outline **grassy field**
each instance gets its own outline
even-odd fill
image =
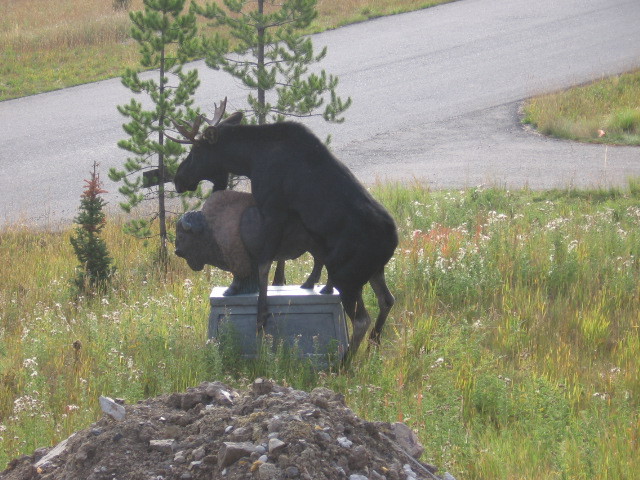
[[[118,76],[128,67],[138,67],[138,44],[129,40],[130,22],[126,11],[114,9],[112,0],[64,0],[53,2],[49,0],[13,0],[3,3],[0,12],[0,100],[4,100]],[[446,0],[318,0],[319,15],[309,33],[316,32],[380,16],[418,9],[451,1]],[[142,9],[142,0],[131,0],[129,9],[136,10]]]
[[[524,121],[532,125],[544,134],[567,139],[598,143],[608,143],[628,145],[640,145],[640,71],[613,77],[605,80],[532,99],[526,102]]]
[[[361,350],[349,371],[316,373],[280,356],[244,364],[205,341],[210,286],[229,283],[228,275],[215,270],[193,273],[182,260],[172,257],[166,277],[154,267],[154,248],[121,233],[120,219],[110,219],[104,235],[118,268],[110,289],[101,296],[76,296],[71,285],[76,261],[69,243],[69,231],[49,232],[17,226],[0,231],[0,407],[0,469],[13,457],[55,443],[99,417],[98,395],[121,396],[129,402],[216,379],[243,386],[260,374],[306,390],[320,384],[344,393],[355,413],[370,420],[402,420],[417,430],[427,450],[423,459],[453,473],[459,479],[633,479],[640,467],[640,181],[630,181],[626,189],[599,190],[515,191],[487,188],[432,192],[422,187],[383,186],[372,192],[390,209],[398,224],[402,241],[387,270],[389,284],[397,299],[379,349]],[[301,282],[310,268],[309,260],[289,263],[288,271],[292,281]],[[367,304],[375,311],[373,294],[367,289]]]

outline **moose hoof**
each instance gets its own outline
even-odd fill
[[[321,289],[320,292],[322,294],[333,294],[334,289],[333,288],[333,287],[327,285]]]
[[[238,288],[233,285],[232,285],[226,289],[223,293],[223,296],[233,296],[238,294]]]
[[[314,289],[315,284],[312,282],[308,282],[308,281],[304,283],[299,287],[302,289]]]
[[[260,333],[264,333],[264,331],[266,327],[267,322],[267,318],[266,316],[264,317],[259,317],[257,321],[257,332]]]

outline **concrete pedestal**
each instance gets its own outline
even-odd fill
[[[348,345],[347,331],[343,307],[337,294],[325,295],[318,293],[322,286],[316,287],[313,291],[302,289],[297,285],[276,287],[270,286],[268,290],[268,308],[269,316],[265,329],[266,334],[273,336],[275,347],[282,341],[288,346],[296,345],[301,357],[316,357],[322,363],[326,363],[327,354],[332,359],[341,360]],[[252,358],[256,357],[261,336],[256,334],[257,308],[258,294],[239,295],[226,297],[222,295],[226,287],[214,287],[210,295],[211,311],[209,319],[208,336],[223,341],[230,337],[242,356]]]

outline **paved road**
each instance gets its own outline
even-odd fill
[[[640,67],[640,2],[636,0],[462,0],[443,6],[354,25],[314,36],[315,45],[330,48],[323,67],[341,78],[340,94],[354,97],[345,125],[335,126],[316,120],[306,122],[322,137],[331,132],[334,152],[365,182],[380,180],[420,180],[436,188],[473,186],[482,183],[513,187],[526,186],[536,188],[624,184],[629,175],[640,175],[640,149],[586,145],[548,139],[529,133],[518,125],[518,105],[527,97]],[[121,165],[126,155],[116,147],[117,140],[125,137],[115,105],[127,103],[132,94],[116,79],[0,103],[0,192],[0,223],[22,219],[46,224],[70,219],[76,214],[83,183],[94,160],[100,161],[104,180],[109,167]],[[246,93],[228,77],[196,63],[203,79],[197,102],[207,107],[226,95],[232,108],[243,108]],[[119,196],[112,192],[106,198],[115,206]],[[107,189],[115,193],[118,187],[107,181]]]

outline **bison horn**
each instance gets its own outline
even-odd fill
[[[200,233],[204,230],[204,220],[202,212],[187,212],[181,217],[180,222],[185,231],[189,232]]]
[[[182,217],[179,221],[180,224],[184,230],[189,232],[192,230],[192,226],[191,224],[186,218]]]

